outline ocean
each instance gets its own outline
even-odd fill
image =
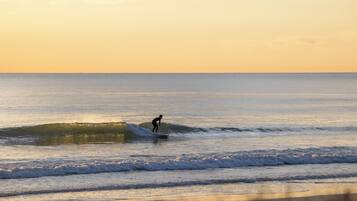
[[[156,196],[179,193],[189,194],[195,191],[225,191],[219,185],[238,185],[244,194],[251,191],[250,185],[265,182],[287,184],[292,182],[357,181],[357,73],[293,73],[289,74],[0,74],[0,199],[10,199],[31,200],[34,195],[47,196],[70,192],[77,200],[85,192],[90,192],[84,200],[102,200],[131,199],[145,200]],[[158,132],[169,134],[169,139],[156,139],[150,134],[151,120],[161,114],[163,115],[162,125]],[[100,192],[113,190],[123,193],[114,196]],[[74,199],[60,196],[55,200],[69,200]],[[180,187],[190,187],[185,190],[176,190]]]

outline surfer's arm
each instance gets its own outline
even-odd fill
[[[161,126],[161,120],[159,120],[159,126]]]

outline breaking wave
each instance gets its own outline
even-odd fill
[[[135,156],[125,159],[105,159],[101,158],[86,160],[47,160],[27,162],[8,163],[0,164],[0,179],[29,178],[34,178],[46,176],[60,176],[78,174],[89,174],[113,172],[140,171],[159,171],[182,170],[200,170],[218,168],[235,168],[252,166],[256,167],[265,166],[279,166],[288,165],[311,164],[351,163],[357,163],[357,147],[323,147],[319,148],[314,148],[277,150],[273,149],[267,150],[245,151],[222,153],[187,154],[174,156],[159,156],[155,157]]]
[[[6,128],[0,129],[0,137],[38,137],[60,135],[74,135],[87,134],[91,135],[98,134],[113,134],[132,135],[142,137],[149,134],[152,127],[151,123],[146,122],[136,125],[123,122],[107,122],[105,123],[58,123],[30,126]],[[266,133],[289,132],[316,131],[342,131],[340,132],[349,131],[357,131],[357,127],[350,126],[342,127],[312,127],[257,127],[253,128],[245,127],[214,127],[208,128],[194,127],[183,125],[167,123],[162,123],[160,127],[160,132],[165,134],[176,133],[215,132],[236,132],[240,133],[243,132]]]

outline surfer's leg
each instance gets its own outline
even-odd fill
[[[158,125],[153,123],[153,127],[152,132],[155,132],[155,129],[157,133]]]
[[[155,133],[159,132],[158,131],[158,126],[156,124],[155,129]]]

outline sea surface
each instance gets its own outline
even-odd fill
[[[268,182],[287,184],[292,182],[357,181],[357,74],[346,73],[302,74],[0,74],[0,199],[18,198],[25,199],[29,196],[71,192],[97,192],[101,199],[116,200],[99,193],[105,190],[124,191],[119,199],[146,199],[163,193],[176,192],[178,187],[191,187],[184,193],[190,193],[190,189],[204,188],[224,184],[246,186],[247,190],[240,193],[248,193],[250,185]],[[169,134],[169,139],[157,139],[150,134],[151,120],[161,114],[164,116],[159,132]],[[87,200],[99,198],[92,193],[90,197],[82,198]]]

